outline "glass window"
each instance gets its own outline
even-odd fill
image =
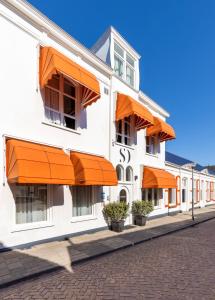
[[[126,69],[126,79],[127,83],[133,87],[134,85],[134,69],[133,69],[129,66],[127,64]]]
[[[134,66],[135,60],[130,56],[131,55],[126,54],[126,59],[127,63],[129,63],[133,68]]]
[[[34,223],[35,222],[47,221],[47,185],[16,185],[15,199],[16,211],[16,224]]]
[[[126,169],[126,181],[130,182],[133,181],[133,174],[132,169],[129,165]]]
[[[142,200],[151,201],[152,201],[153,205],[158,208],[160,206],[161,202],[161,201],[163,198],[163,189],[160,189],[152,188],[150,189],[142,189]]]
[[[176,189],[169,189],[169,204],[176,204]]]
[[[46,118],[49,122],[66,127],[72,129],[76,129],[76,89],[74,85],[68,80],[61,75],[59,76],[54,75],[51,80],[48,81],[48,85],[45,88],[45,98],[44,102],[45,106],[45,114]]]
[[[124,49],[123,51],[122,47],[120,47],[115,41],[114,46],[114,51],[123,58],[124,58]]]
[[[127,202],[127,194],[125,190],[126,189],[122,189],[120,192],[119,198],[120,202]]]
[[[131,145],[131,119],[132,118],[128,117],[124,119],[116,122],[116,138],[117,142],[127,145]]]
[[[119,57],[115,55],[114,58],[114,70],[117,75],[122,78],[123,76],[123,62]]]
[[[159,153],[160,151],[160,144],[159,137],[157,136],[146,136],[146,153],[155,155]]]
[[[93,195],[93,193],[92,186],[74,186],[76,187],[72,187],[72,193],[73,213],[73,217],[89,215],[92,215]]]
[[[116,169],[117,175],[118,182],[119,181],[123,181],[124,176],[123,172],[124,173],[123,167],[121,165],[117,165]]]

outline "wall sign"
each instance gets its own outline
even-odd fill
[[[120,162],[123,163],[129,163],[131,159],[131,154],[129,149],[125,148],[120,148],[119,152],[120,154]]]

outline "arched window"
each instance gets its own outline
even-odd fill
[[[126,169],[126,181],[130,182],[133,181],[133,172],[131,167],[129,165]]]
[[[123,189],[120,191],[119,198],[120,202],[127,202],[127,194],[125,189]]]
[[[124,170],[122,166],[121,165],[117,165],[116,169],[117,175],[118,182],[119,181],[123,181],[124,175]]]

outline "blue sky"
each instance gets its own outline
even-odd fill
[[[141,89],[167,110],[172,115],[168,121],[176,129],[177,139],[167,143],[167,150],[196,161],[204,165],[215,164],[215,128],[214,124],[215,106],[215,0],[136,0],[131,1],[119,0],[111,0],[107,1],[95,0],[86,1],[52,0],[30,0],[32,4],[84,45],[90,48],[104,31],[112,24],[122,35],[141,55],[140,67],[141,75]]]

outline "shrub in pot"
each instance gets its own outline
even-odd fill
[[[124,227],[124,223],[126,218],[128,215],[129,205],[124,202],[112,202],[107,204],[106,204],[103,209],[103,214],[105,218],[111,226],[109,226],[110,229],[114,231],[119,232],[123,231]]]
[[[153,211],[153,205],[151,201],[139,200],[137,200],[132,203],[132,212],[134,219],[135,226],[136,225],[141,226],[144,226],[146,223],[147,215],[151,212]]]

